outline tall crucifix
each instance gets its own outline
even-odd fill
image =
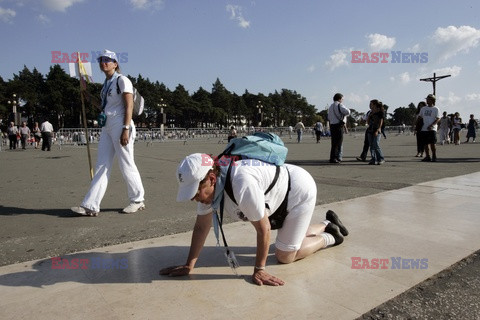
[[[428,81],[433,83],[433,95],[436,95],[436,82],[441,79],[452,76],[450,75],[438,76],[437,78],[436,73],[432,74],[434,75],[433,78],[428,78],[418,79],[421,81]]]

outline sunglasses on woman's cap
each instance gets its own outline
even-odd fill
[[[100,57],[96,60],[100,63],[116,62],[115,61],[115,60],[109,57],[101,56],[103,57]]]

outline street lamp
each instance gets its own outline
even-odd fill
[[[162,138],[164,135],[164,124],[166,124],[166,115],[164,112],[164,107],[165,109],[167,105],[164,101],[162,97],[159,104],[156,106],[160,108],[160,119],[161,117],[160,129],[161,133],[160,131]]]
[[[10,104],[12,105],[13,121],[15,125],[17,125],[19,124],[17,120],[17,100],[16,95],[14,92],[12,96],[12,101],[9,100],[8,102],[9,106]]]
[[[263,104],[262,106],[261,101],[258,101],[258,105],[257,103],[256,107],[258,110],[258,127],[261,127],[262,119],[262,112]]]

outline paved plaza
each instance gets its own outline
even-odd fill
[[[255,253],[255,235],[252,226],[244,223],[227,224],[225,230],[242,266],[238,277],[227,267],[211,233],[194,274],[180,280],[158,276],[158,269],[172,264],[183,263],[187,255],[196,207],[193,203],[176,203],[175,168],[182,157],[193,152],[220,153],[226,143],[217,139],[147,144],[141,141],[135,145],[136,159],[146,190],[146,210],[134,215],[125,215],[118,212],[127,204],[126,189],[118,168],[114,167],[100,215],[96,218],[74,216],[68,208],[79,205],[89,186],[87,154],[84,146],[64,146],[48,152],[32,149],[0,152],[0,174],[2,178],[0,209],[0,319],[53,318],[159,319],[184,318],[266,318],[353,319],[440,272],[479,249],[480,205],[480,144],[445,145],[437,147],[439,162],[423,163],[416,157],[415,136],[391,134],[380,142],[387,162],[380,166],[370,166],[355,159],[361,152],[364,133],[352,133],[345,138],[343,164],[328,164],[330,142],[327,138],[317,145],[312,136],[306,136],[300,145],[288,137],[283,137],[289,149],[288,162],[299,165],[311,173],[317,183],[318,195],[314,221],[321,221],[327,208],[335,210],[349,227],[351,234],[341,246],[327,249],[293,265],[278,265],[270,256],[268,270],[286,281],[283,288],[257,288],[248,280]],[[50,256],[68,259],[96,259],[100,261],[123,261],[128,267],[121,269],[55,269]],[[354,268],[353,260],[358,259],[390,259],[389,269]],[[408,261],[401,268],[393,268],[393,257]],[[410,267],[409,260],[423,262],[423,268]],[[92,155],[96,158],[96,145],[92,145]]]

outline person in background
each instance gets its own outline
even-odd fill
[[[435,145],[437,141],[436,132],[437,134],[437,124],[440,119],[439,114],[440,114],[439,110],[435,105],[436,98],[433,94],[429,94],[426,99],[427,105],[420,110],[419,117],[423,119],[423,124],[421,132],[425,152],[426,156],[421,160],[424,162],[433,162],[437,161],[436,149]],[[429,147],[431,151],[432,155],[430,158]]]
[[[37,149],[39,145],[42,136],[41,134],[41,130],[40,130],[38,122],[35,122],[34,127],[32,131],[34,136],[35,142],[34,141],[35,147],[35,149]]]
[[[322,135],[323,133],[323,125],[321,121],[317,121],[314,127],[314,129],[316,137],[316,142],[319,143]]]
[[[295,125],[295,127],[294,128],[297,133],[297,143],[300,143],[302,139],[303,132],[305,129],[305,127],[301,120]]]
[[[368,135],[368,131],[366,130],[364,135],[364,139],[363,148],[360,156],[355,158],[357,161],[361,161],[365,162],[366,160],[369,148],[369,142]],[[364,120],[367,126],[367,130],[368,128],[368,120],[369,116],[371,113],[374,106],[371,102],[369,105],[369,111],[363,116],[363,120]]]
[[[52,124],[47,120],[46,120],[41,124],[40,131],[41,129],[42,139],[42,151],[51,151],[51,147],[53,135],[54,130]]]
[[[476,129],[478,128],[478,124],[476,120],[474,119],[474,115],[472,114],[471,113],[469,121],[467,125],[467,133],[466,138],[468,139],[464,142],[467,143],[468,143],[471,137],[473,140],[473,142],[475,142],[476,136]]]
[[[26,122],[22,122],[22,126],[19,129],[20,136],[22,149],[25,150],[27,142],[30,137],[30,129],[27,127]]]
[[[450,120],[447,115],[447,112],[445,111],[440,119],[438,126],[440,144],[443,145],[446,143],[450,143],[449,134],[449,124]]]
[[[331,144],[330,158],[329,163],[341,163],[342,159],[342,152],[343,136],[345,128],[345,117],[350,115],[350,110],[342,104],[343,100],[343,94],[339,93],[336,93],[333,98],[333,102],[330,106],[328,110],[328,120],[330,124]]]
[[[424,148],[424,144],[422,140],[421,132],[423,124],[423,121],[419,116],[421,109],[427,105],[426,102],[422,101],[418,103],[416,112],[415,121],[414,135],[416,136],[417,149],[417,153],[414,157],[422,157],[423,159]]]
[[[234,126],[231,126],[230,129],[228,137],[227,138],[229,143],[231,141],[229,140],[236,138],[237,136],[237,132]]]
[[[376,99],[370,101],[370,106],[371,112],[368,118],[368,123],[369,125],[367,129],[368,143],[370,147],[371,155],[371,159],[368,165],[380,165],[385,163],[384,157],[382,151],[380,147],[381,133],[381,129],[383,124],[384,118],[384,110],[383,103]]]
[[[7,132],[10,144],[9,145],[9,150],[16,149],[17,145],[17,138],[18,130],[17,126],[15,126],[14,122],[10,122],[10,123],[7,129]]]
[[[105,123],[102,129],[98,146],[98,156],[94,176],[89,189],[80,206],[70,208],[77,214],[89,216],[97,216],[100,211],[100,205],[107,188],[114,158],[117,157],[120,169],[127,186],[128,196],[130,204],[121,211],[125,213],[134,213],[145,208],[144,199],[144,190],[140,174],[134,160],[134,145],[136,130],[132,119],[133,109],[133,86],[130,79],[120,74],[116,53],[105,49],[98,59],[100,70],[105,74],[106,78],[101,91],[102,106]]]
[[[453,137],[453,141],[455,145],[460,145],[460,132],[462,128],[462,119],[459,114],[458,112],[455,112],[452,123]]]

